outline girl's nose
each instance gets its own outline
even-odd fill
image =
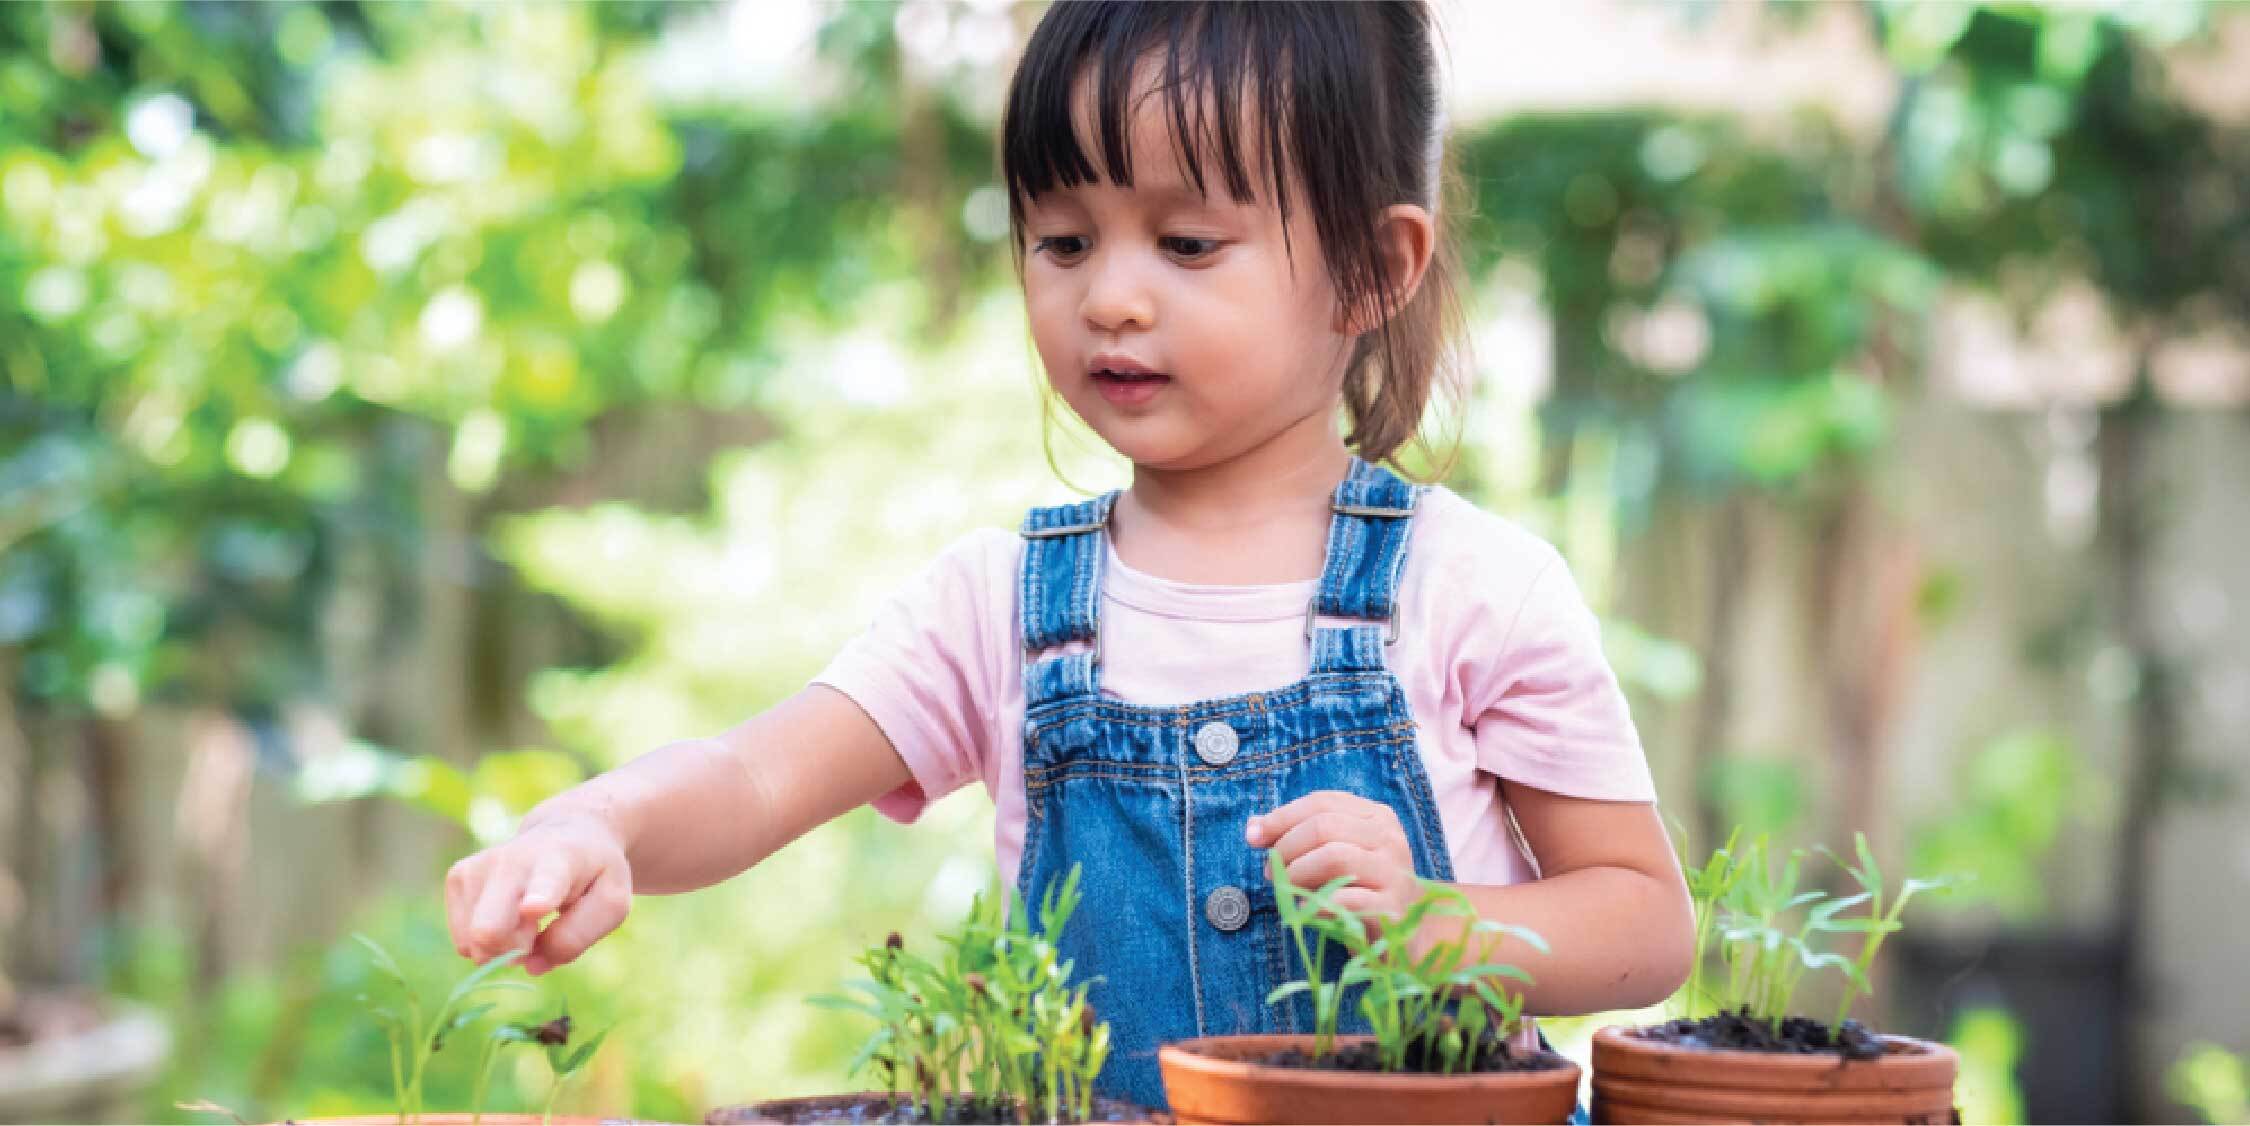
[[[1085,266],[1090,272],[1083,304],[1083,315],[1090,326],[1098,331],[1113,333],[1130,328],[1147,329],[1153,325],[1153,298],[1134,264],[1113,255],[1099,255]]]

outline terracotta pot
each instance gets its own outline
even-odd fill
[[[706,1126],[761,1126],[794,1122],[802,1114],[832,1107],[843,1111],[872,1102],[888,1102],[892,1097],[886,1092],[865,1092],[853,1094],[794,1098],[713,1109],[705,1117]],[[1169,1117],[1115,1100],[1096,1097],[1093,1123],[1170,1123]]]
[[[1310,1053],[1315,1037],[1300,1034],[1224,1036],[1191,1040],[1161,1047],[1159,1061],[1171,1110],[1179,1123],[1232,1124],[1263,1123],[1322,1124],[1359,1123],[1565,1123],[1575,1111],[1581,1070],[1575,1063],[1534,1071],[1489,1072],[1454,1075],[1398,1074],[1273,1066],[1249,1062],[1293,1047]],[[1368,1037],[1338,1037],[1338,1047],[1364,1041]]]
[[[1646,1037],[1641,1029],[1610,1027],[1598,1031],[1593,1042],[1592,1118],[1595,1123],[1956,1123],[1953,1088],[1960,1060],[1947,1045],[1907,1037],[1883,1036],[1887,1054],[1876,1060],[1849,1060],[1838,1054],[1790,1054],[1684,1047]]]

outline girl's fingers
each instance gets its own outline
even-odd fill
[[[560,848],[542,853],[526,882],[519,908],[519,918],[535,922],[564,907],[573,897],[572,893],[576,891],[569,854]]]
[[[1251,819],[1246,830],[1246,838],[1251,847],[1264,848],[1270,847],[1307,819],[1326,813],[1338,816],[1365,819],[1390,815],[1387,807],[1356,795],[1334,790],[1312,793],[1285,804],[1267,813]]]
[[[629,912],[631,895],[627,878],[615,867],[602,870],[583,894],[565,908],[561,915],[539,935],[524,966],[528,973],[538,975],[573,961],[594,943],[617,928]]]
[[[470,919],[471,956],[480,962],[520,947],[520,937],[526,929],[520,913],[526,875],[521,861],[512,864],[496,858],[496,862],[487,865],[488,876]]]
[[[1388,861],[1375,851],[1354,843],[1338,841],[1319,845],[1286,866],[1286,874],[1291,883],[1300,888],[1319,888],[1339,877],[1350,876],[1358,885],[1371,886],[1381,882]]]
[[[1405,853],[1404,838],[1394,829],[1371,817],[1353,815],[1336,809],[1328,809],[1314,814],[1299,822],[1280,837],[1272,847],[1279,851],[1286,865],[1321,845],[1336,842],[1355,844],[1372,851],[1387,852]]]
[[[471,916],[478,895],[481,891],[481,857],[471,856],[455,863],[446,875],[445,896],[449,931],[458,954],[467,958],[472,952]]]
[[[1385,897],[1371,889],[1354,886],[1341,889],[1333,898],[1336,906],[1355,915],[1365,917],[1387,909],[1389,905]]]

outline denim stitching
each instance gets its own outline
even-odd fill
[[[1223,768],[1195,766],[1183,763],[1185,785],[1207,784],[1234,778],[1244,779],[1260,777],[1336,754],[1362,750],[1380,751],[1415,745],[1411,725],[1394,725],[1372,733],[1351,733],[1324,737],[1277,753],[1270,753],[1236,770],[1234,762]],[[1026,791],[1035,786],[1044,789],[1064,782],[1091,779],[1165,785],[1162,772],[1169,769],[1159,764],[1135,764],[1094,758],[1061,760],[1054,765],[1025,771]]]
[[[1202,993],[1199,952],[1200,938],[1197,928],[1194,853],[1194,796],[1188,781],[1185,742],[1175,745],[1174,753],[1180,773],[1179,781],[1183,828],[1183,914],[1187,939],[1190,991],[1193,997],[1197,1037],[1205,1035],[1205,1017]]]
[[[1291,980],[1288,963],[1291,946],[1285,926],[1280,924],[1277,893],[1269,876],[1261,890],[1261,898],[1271,905],[1276,918],[1276,924],[1268,928],[1268,945],[1266,994]],[[1300,1030],[1297,1015],[1298,1005],[1294,1002],[1279,1007],[1283,1032],[1295,1034]],[[1262,807],[1268,809],[1277,808],[1280,803],[1278,785],[1270,784],[1270,778],[1264,793]]]
[[[1042,542],[1038,540],[1027,540],[1019,574],[1019,590],[1020,608],[1024,630],[1023,638],[1028,650],[1035,652],[1041,632],[1037,618],[1039,608],[1033,597],[1033,577],[1037,573],[1041,560]]]
[[[1452,867],[1440,816],[1435,808],[1434,795],[1431,791],[1426,770],[1407,769],[1410,764],[1398,761],[1400,748],[1393,748],[1393,775],[1403,778],[1408,798],[1413,808],[1431,872],[1430,879],[1449,882],[1452,878]]]
[[[1239,760],[1221,768],[1186,764],[1188,784],[1209,784],[1229,777],[1244,778],[1256,777],[1341,752],[1392,748],[1415,743],[1413,725],[1397,724],[1365,731],[1334,733],[1265,754],[1253,760]],[[1114,781],[1150,781],[1160,779],[1171,767],[1156,763],[1129,763],[1095,757],[1058,759],[1051,765],[1025,771],[1026,786],[1045,785],[1097,774]]]
[[[1130,705],[1105,698],[1098,700],[1078,698],[1057,702],[1053,713],[1037,719],[1035,730],[1043,730],[1083,719],[1096,719],[1146,730],[1180,731],[1215,720],[1255,718],[1256,713],[1239,710],[1188,713],[1184,715],[1147,717],[1132,715]],[[1302,681],[1289,692],[1291,709],[1322,695],[1388,693],[1393,686],[1374,680],[1367,672],[1326,676],[1319,681]],[[1068,658],[1051,658],[1059,662]],[[1308,689],[1299,693],[1294,688]]]
[[[1382,617],[1387,618],[1398,613],[1399,582],[1413,533],[1414,519],[1411,513],[1418,509],[1423,490],[1416,488],[1409,488],[1401,506],[1409,510],[1410,515],[1394,519],[1389,553],[1382,580],[1376,589],[1385,609]]]
[[[1253,718],[1260,714],[1243,701],[1211,702],[1174,708],[1151,708],[1109,698],[1058,697],[1027,710],[1027,722],[1034,732],[1076,719],[1090,718],[1147,729],[1178,729],[1231,718]],[[1320,696],[1357,695],[1387,691],[1390,686],[1381,679],[1388,673],[1380,669],[1337,669],[1316,671],[1292,685],[1266,694],[1266,714],[1301,706]]]

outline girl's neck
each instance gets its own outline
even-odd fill
[[[1300,425],[1223,462],[1192,469],[1165,469],[1136,465],[1131,486],[1120,499],[1112,520],[1113,543],[1127,564],[1145,572],[1182,581],[1251,584],[1299,580],[1319,574],[1325,549],[1332,494],[1349,472],[1352,456],[1333,427],[1324,417],[1318,426]]]

